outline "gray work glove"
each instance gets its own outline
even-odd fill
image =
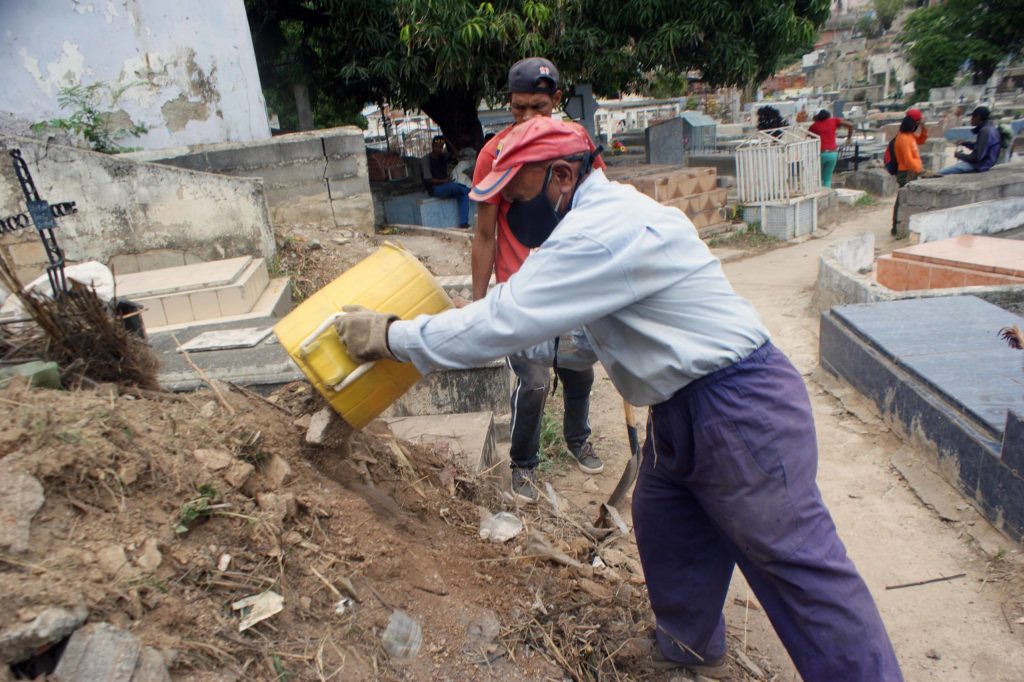
[[[374,312],[358,305],[343,306],[343,311],[347,314],[335,322],[335,328],[350,357],[361,363],[384,359],[396,360],[389,348],[387,338],[388,328],[391,322],[399,319],[397,315]]]

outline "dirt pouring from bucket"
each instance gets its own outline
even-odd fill
[[[32,388],[15,380],[0,392],[0,406],[8,414],[0,426],[0,653],[0,679],[40,679],[53,672],[60,680],[320,680],[647,679],[656,674],[647,667],[653,622],[640,569],[620,532],[599,542],[584,532],[591,512],[556,494],[527,510],[512,506],[489,478],[461,471],[443,444],[428,448],[396,440],[380,422],[317,447],[305,443],[305,424],[324,405],[306,383],[290,384],[267,398],[230,386],[184,395],[124,391],[111,384],[71,391]],[[513,513],[524,527],[511,538],[481,538],[481,522],[502,511]]]

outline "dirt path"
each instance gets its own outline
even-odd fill
[[[724,267],[735,288],[757,306],[773,335],[773,341],[788,354],[807,380],[817,424],[820,449],[819,484],[846,546],[876,598],[908,680],[940,680],[947,682],[978,680],[1020,680],[1024,666],[1023,625],[1015,624],[1005,613],[1014,613],[1021,596],[1016,546],[998,539],[986,547],[994,553],[1004,546],[997,560],[981,551],[970,535],[984,532],[991,541],[993,531],[977,520],[978,528],[944,522],[919,500],[890,464],[890,457],[905,444],[882,423],[872,403],[847,390],[840,401],[825,385],[839,385],[818,373],[818,314],[810,308],[820,253],[837,239],[867,231],[875,234],[878,248],[885,253],[895,246],[888,235],[891,202],[849,212],[826,236],[728,264]],[[572,471],[560,480],[560,487],[578,497],[582,505],[599,499],[613,487],[624,462],[626,449],[621,402],[607,378],[602,376],[595,390],[592,421],[599,450],[612,462],[594,483],[588,483],[583,475]],[[738,573],[726,608],[731,633],[748,646],[753,658],[767,657],[779,680],[799,679],[762,610],[741,606],[750,593]],[[966,578],[912,588],[886,591],[885,586],[910,582],[966,572]],[[928,455],[916,453],[923,463]]]

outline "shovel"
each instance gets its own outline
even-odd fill
[[[623,401],[630,452],[630,458],[617,484],[606,503],[602,504],[598,518],[595,524],[596,529],[611,528],[612,524],[619,525],[616,521],[619,515],[616,507],[623,499],[633,486],[639,472],[641,451],[637,428],[637,422],[633,406],[624,400]]]

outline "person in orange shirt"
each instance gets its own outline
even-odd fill
[[[539,490],[536,473],[538,467],[542,417],[550,384],[551,367],[529,361],[521,353],[506,359],[517,378],[510,400],[512,414],[510,455],[512,470],[511,492],[518,501],[530,503],[537,501]],[[511,205],[500,193],[477,205],[477,225],[472,247],[471,264],[474,301],[486,297],[490,277],[493,272],[498,283],[506,282],[522,265],[531,252],[530,225],[516,220],[519,228],[528,228],[524,233],[509,221]],[[588,474],[599,474],[605,466],[590,442],[589,404],[594,378],[593,368],[574,369],[559,366],[556,371],[563,387],[563,436],[581,471]],[[552,62],[543,58],[533,57],[518,61],[509,69],[508,84],[512,117],[516,124],[538,117],[551,117],[562,100],[558,70]],[[491,139],[478,154],[474,175],[474,186],[478,186],[488,176],[499,155],[504,138],[514,129],[511,125]],[[594,168],[605,168],[599,155],[594,161]]]
[[[917,146],[928,138],[927,130],[922,121],[922,115],[919,109],[911,109],[907,113],[900,125],[900,129],[895,139],[893,149],[897,165],[896,179],[900,187],[924,174],[924,169]],[[899,202],[899,193],[893,209],[891,235],[898,236],[897,221]]]

